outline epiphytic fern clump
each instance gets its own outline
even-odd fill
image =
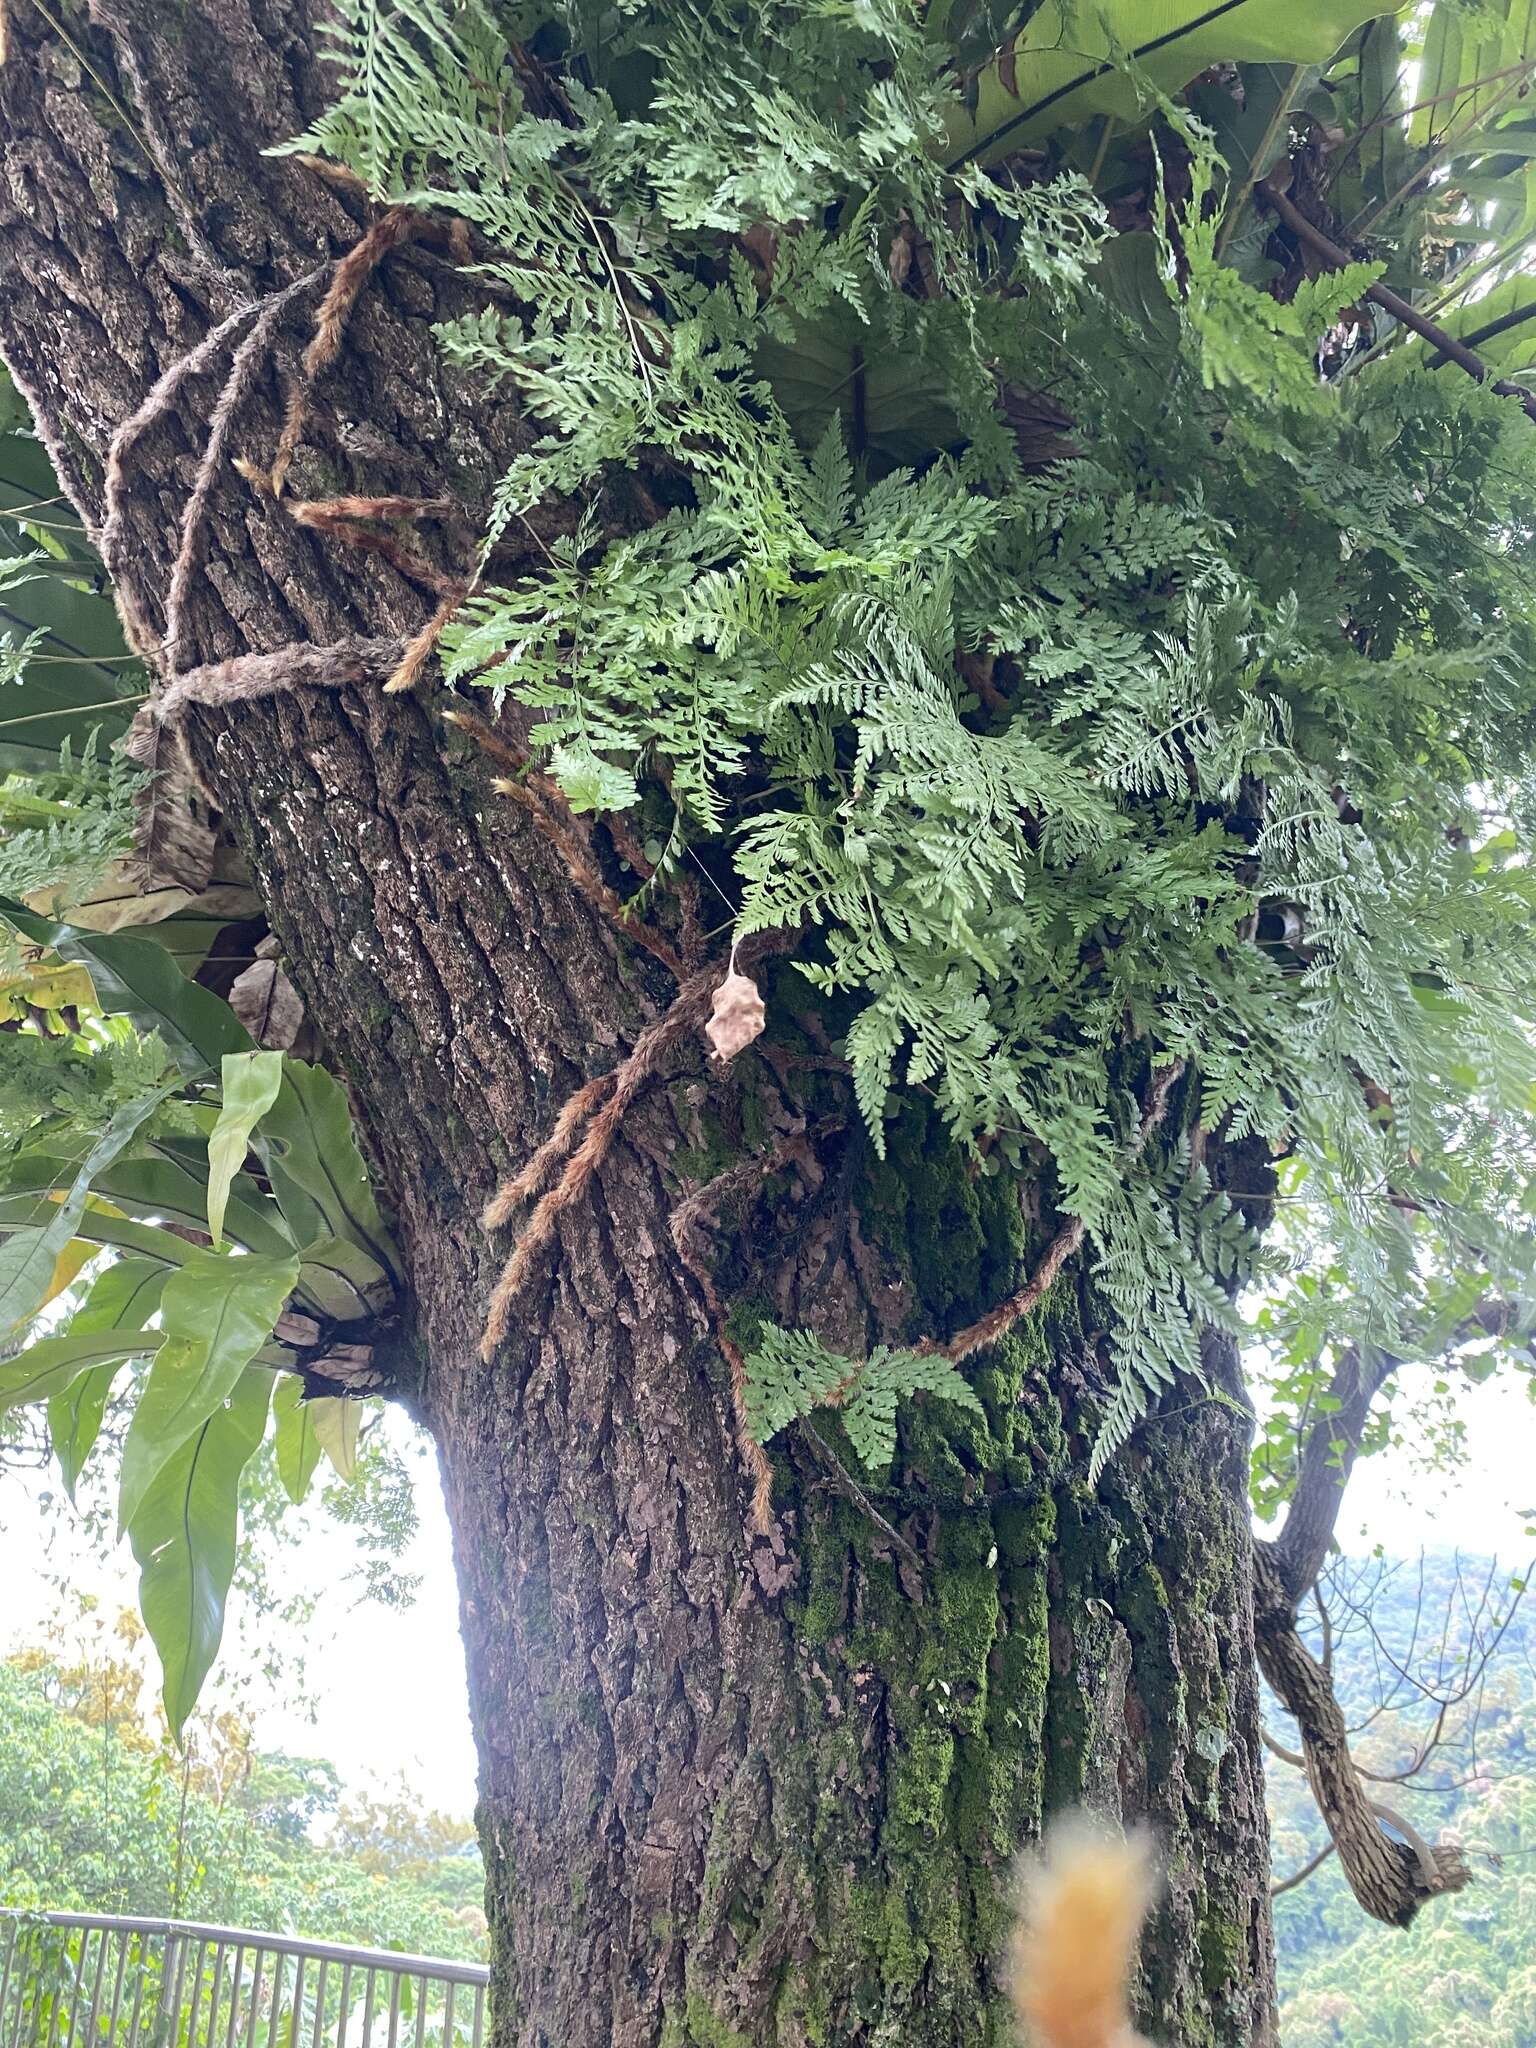
[[[1523,806],[1530,630],[1518,545],[1527,535],[1520,410],[1477,385],[1408,371],[1323,384],[1312,356],[1319,331],[1380,274],[1365,263],[1267,291],[1267,263],[1231,240],[1225,171],[1207,130],[1168,104],[1132,231],[1116,233],[1086,178],[1042,149],[956,147],[966,90],[936,11],[879,0],[769,0],[543,17],[466,0],[342,0],[337,104],[298,145],[349,163],[379,202],[464,220],[490,303],[440,333],[466,372],[518,391],[538,434],[498,485],[476,587],[441,632],[448,679],[512,696],[532,713],[535,750],[574,813],[657,815],[658,883],[701,848],[733,891],[735,935],[796,929],[799,976],[826,1001],[876,1148],[893,1090],[923,1088],[991,1171],[1029,1161],[1086,1244],[1120,1370],[1103,1443],[1123,1438],[1155,1388],[1198,1364],[1197,1325],[1225,1317],[1252,1266],[1252,1240],[1201,1164],[1207,1135],[1260,1138],[1304,1212],[1309,1251],[1330,1274],[1331,1334],[1386,1345],[1442,1252],[1507,1281],[1525,1258],[1508,1194],[1529,1136],[1530,1037],[1507,1003],[1531,950],[1530,875],[1479,816]],[[1137,1147],[1131,1085],[1150,1065],[1185,1073],[1182,1137]],[[496,543],[553,493],[586,506],[575,527],[498,580]],[[800,1400],[821,1367],[769,1349],[758,1384]],[[615,519],[610,483],[628,470],[654,517]]]

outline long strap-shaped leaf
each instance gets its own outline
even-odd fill
[[[111,1330],[78,1336],[72,1331],[62,1336],[43,1339],[0,1365],[0,1415],[12,1408],[50,1398],[67,1388],[88,1369],[112,1360],[118,1362],[156,1349],[162,1344],[162,1332],[134,1334]]]
[[[119,1514],[120,1528],[130,1532],[161,1471],[223,1403],[269,1335],[299,1275],[297,1254],[283,1260],[198,1253],[164,1283],[160,1304],[165,1337],[132,1418],[123,1448]]]
[[[274,1374],[262,1369],[246,1369],[227,1400],[208,1416],[160,1470],[142,1502],[129,1536],[140,1571],[140,1607],[162,1665],[164,1706],[171,1730],[178,1739],[218,1649],[236,1556],[240,1475],[264,1436]]]
[[[312,1410],[311,1423],[316,1438],[341,1479],[349,1482],[355,1474],[362,1411],[357,1401],[339,1397],[323,1397],[309,1404]]]
[[[141,1031],[157,1031],[186,1077],[193,1078],[217,1067],[225,1053],[250,1052],[254,1045],[228,1006],[208,990],[183,976],[165,949],[147,940],[116,934],[103,934],[42,918],[10,898],[0,898],[0,917],[27,940],[87,969],[104,1012],[127,1015]]]
[[[207,1178],[194,1172],[177,1152],[153,1143],[154,1156],[121,1158],[97,1172],[91,1191],[131,1217],[159,1219],[199,1231],[205,1230],[208,1198]],[[234,1186],[240,1191],[227,1200],[225,1223],[228,1238],[250,1252],[282,1257],[294,1248],[274,1207],[247,1176],[237,1176]],[[43,1195],[69,1183],[75,1163],[44,1155],[32,1155],[20,1164],[0,1193],[0,1228],[6,1228],[12,1212],[6,1205],[27,1194]]]
[[[88,1202],[74,1233],[89,1242],[144,1256],[172,1269],[183,1265],[193,1256],[194,1248],[171,1232],[124,1216],[107,1206]],[[56,1212],[55,1203],[31,1190],[0,1196],[0,1231],[15,1232],[42,1229]]]
[[[151,1260],[130,1257],[117,1260],[97,1277],[85,1302],[72,1319],[68,1335],[73,1340],[114,1333],[123,1347],[123,1356],[90,1367],[48,1402],[48,1426],[51,1445],[72,1499],[79,1476],[98,1437],[113,1381],[126,1358],[133,1355],[132,1342],[158,1308],[165,1269]],[[150,1342],[157,1346],[160,1340],[158,1333]]]
[[[100,589],[101,567],[37,437],[27,430],[27,409],[0,369],[0,514],[17,515],[17,531],[0,518],[0,641],[33,641],[38,652],[4,694],[0,715],[0,774],[45,772],[56,763],[63,740],[81,745],[95,729],[107,743],[125,732],[144,685],[143,665],[130,656],[113,603]],[[3,565],[29,514],[41,514],[52,546],[27,574],[6,574]]]
[[[320,1404],[304,1401],[304,1383],[297,1375],[285,1374],[280,1377],[274,1394],[273,1409],[275,1420],[274,1448],[279,1478],[290,1500],[297,1504],[305,1498],[322,1451],[322,1445],[314,1427],[314,1409]]]
[[[268,1169],[276,1196],[295,1239],[303,1244],[327,1235],[359,1245],[388,1273],[396,1270],[395,1256],[357,1144],[346,1092],[327,1070],[290,1056],[284,1058],[281,1087],[254,1135],[254,1147]],[[313,1223],[318,1214],[319,1227],[304,1228],[305,1216]]]
[[[947,141],[950,164],[991,160],[1060,126],[1105,113],[1134,118],[1138,112],[1137,88],[1116,54],[1129,53],[1151,82],[1174,91],[1217,62],[1320,63],[1332,57],[1354,30],[1385,11],[1378,0],[1294,0],[1282,7],[1269,0],[1108,0],[1100,7],[1045,0],[1010,44],[1007,62],[992,64],[980,77],[974,114],[956,113]]]
[[[222,1107],[208,1146],[207,1216],[209,1229],[216,1245],[222,1241],[226,1209],[232,1185],[244,1162],[254,1128],[275,1101],[281,1083],[284,1056],[281,1051],[262,1051],[245,1054],[225,1054],[221,1065]]]
[[[56,1258],[77,1232],[95,1174],[117,1158],[154,1110],[183,1085],[179,1078],[141,1095],[118,1111],[78,1170],[62,1202],[54,1205],[52,1217],[39,1228],[19,1230],[0,1246],[0,1331],[12,1328],[35,1313],[44,1298]]]

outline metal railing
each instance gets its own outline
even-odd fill
[[[0,2048],[482,2048],[489,1971],[483,1966],[178,1921],[67,1913],[27,1914],[0,1912]]]

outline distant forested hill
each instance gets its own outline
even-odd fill
[[[1363,1765],[1387,1778],[1415,1760],[1438,1723],[1440,1738],[1411,1784],[1380,1786],[1380,1799],[1431,1841],[1450,1827],[1475,1855],[1477,1885],[1428,1908],[1405,1935],[1365,1920],[1332,1860],[1276,1901],[1285,2048],[1536,2048],[1536,1599],[1517,1600],[1507,1568],[1440,1553],[1336,1569],[1329,1591],[1335,1667]],[[333,1764],[261,1752],[234,1716],[201,1730],[183,1805],[181,1765],[140,1718],[130,1660],[70,1667],[40,1649],[0,1665],[0,1904],[162,1913],[470,1959],[483,1955],[482,1866],[468,1826],[420,1810],[405,1786],[394,1800],[341,1800]],[[1298,1871],[1326,1840],[1300,1772],[1271,1760],[1276,1877]],[[1272,1702],[1267,1723],[1283,1746],[1290,1734]]]

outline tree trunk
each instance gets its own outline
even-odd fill
[[[668,1223],[680,1200],[751,1157],[765,1166],[702,1209],[704,1256],[736,1337],[764,1318],[811,1323],[842,1349],[954,1330],[1016,1286],[1053,1227],[1044,1190],[970,1172],[916,1101],[902,1110],[879,1163],[784,963],[770,1048],[719,1072],[689,1033],[630,1112],[590,1191],[564,1211],[492,1365],[478,1356],[486,1302],[507,1247],[478,1226],[484,1200],[541,1142],[570,1091],[619,1059],[676,993],[664,967],[616,937],[433,695],[385,699],[367,682],[291,691],[196,714],[187,732],[201,774],[250,864],[302,996],[354,1098],[407,1259],[408,1398],[436,1438],[456,1548],[481,1783],[500,2048],[724,2048],[724,2044],[978,2044],[1009,2039],[997,1982],[1011,1859],[1054,1807],[1077,1800],[1155,1824],[1170,1880],[1145,1948],[1140,2000],[1149,2028],[1180,2048],[1270,2040],[1272,1983],[1242,1416],[1182,1390],[1092,1492],[1084,1478],[1101,1375],[1090,1288],[1071,1268],[1038,1313],[969,1365],[987,1426],[939,1401],[909,1408],[891,1484],[862,1492],[833,1416],[779,1444],[769,1533],[754,1531],[721,1329]],[[311,118],[326,89],[306,0],[92,0],[10,0],[12,52],[0,79],[0,342],[85,516],[100,522],[112,431],[219,321],[355,244],[364,213],[304,165],[260,154]],[[442,566],[461,567],[492,481],[522,431],[515,413],[444,371],[429,324],[473,300],[445,254],[416,245],[391,255],[368,282],[306,431],[288,494],[451,494],[468,508]],[[221,460],[205,499],[176,665],[417,629],[434,600],[392,563],[298,524]],[[185,381],[133,449],[108,561],[138,634],[156,641],[229,354]],[[287,306],[223,451],[267,463],[324,279]],[[1235,1361],[1212,1345],[1211,1374],[1236,1393]]]

